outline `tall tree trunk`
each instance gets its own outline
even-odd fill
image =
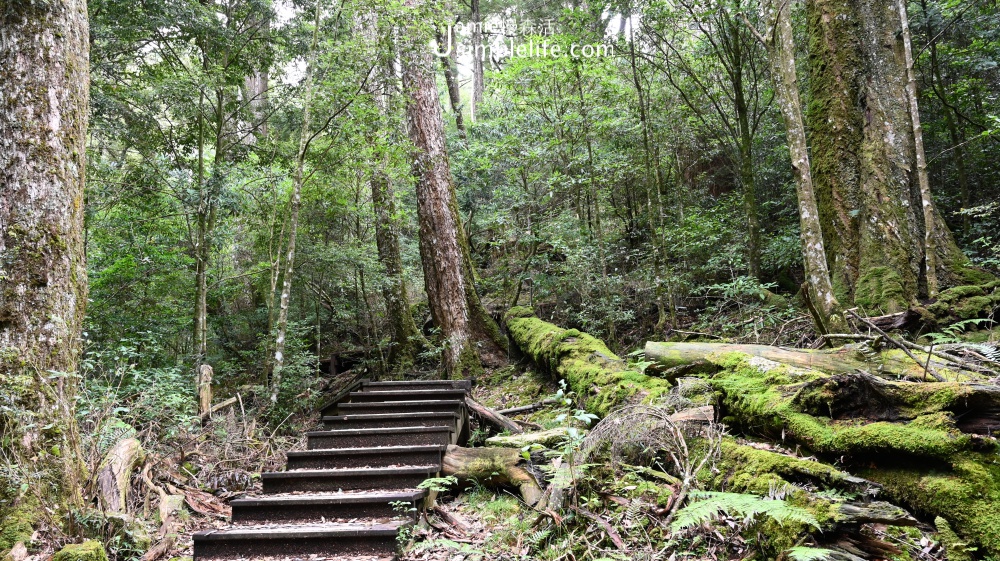
[[[372,203],[375,214],[375,236],[379,259],[385,269],[387,281],[384,286],[383,291],[391,336],[388,360],[390,368],[403,369],[413,365],[422,336],[410,312],[410,301],[405,280],[399,241],[399,227],[396,215],[395,195],[391,181],[385,170],[385,156],[373,166],[371,178]]]
[[[454,115],[459,135],[462,140],[467,140],[467,135],[463,119],[460,88],[457,79],[457,69],[453,60],[456,50],[452,42],[456,38],[450,37],[446,37],[439,27],[436,31],[437,42],[439,49],[446,49],[448,53],[439,56],[443,70],[451,108]]]
[[[432,315],[444,338],[443,366],[446,377],[465,376],[481,367],[474,346],[478,342],[496,348],[499,331],[479,300],[474,284],[474,276],[468,244],[457,210],[457,201],[452,181],[439,100],[433,72],[433,58],[426,40],[415,23],[406,29],[402,54],[403,62],[403,87],[407,97],[407,117],[410,139],[414,146],[413,173],[417,181],[418,216],[420,227],[420,248],[426,290]],[[412,8],[420,8],[420,0],[410,0],[405,4]]]
[[[301,192],[304,180],[304,167],[311,126],[311,109],[314,92],[314,78],[322,2],[317,2],[315,8],[314,24],[304,83],[303,112],[295,170],[293,176],[293,189],[289,205],[288,242],[285,260],[285,266],[277,320],[270,397],[272,404],[277,402],[281,381],[281,373],[284,363],[284,355],[286,339],[291,286],[293,277],[296,246],[297,228],[301,203]]]
[[[809,117],[815,176],[828,258],[835,275],[834,286],[843,300],[873,312],[893,312],[905,309],[928,291],[920,286],[927,279],[922,264],[926,261],[936,267],[929,279],[951,285],[967,263],[929,199],[929,189],[920,189],[915,132],[908,96],[905,48],[898,6],[891,0],[811,0],[807,3],[810,44],[811,100]],[[933,255],[927,256],[926,247],[933,246]]]
[[[48,509],[57,525],[68,518],[67,507],[83,507],[80,491],[83,471],[74,411],[76,377],[57,373],[74,373],[78,363],[87,290],[84,238],[84,196],[86,137],[89,95],[89,31],[86,2],[82,0],[54,0],[47,2],[8,2],[0,12],[0,145],[0,379],[0,395],[4,395],[4,411],[0,412],[0,431],[14,463],[41,475],[41,479],[13,481],[9,469],[0,474],[0,485],[8,489],[26,485],[36,500],[35,509],[22,505],[29,521]],[[9,504],[0,506],[0,518],[6,517]]]
[[[634,86],[636,90],[638,111],[643,137],[643,158],[646,187],[646,203],[647,217],[653,248],[654,291],[658,314],[658,318],[654,330],[661,333],[667,322],[665,295],[665,282],[662,264],[664,260],[661,232],[661,225],[658,214],[661,205],[657,204],[654,211],[653,197],[659,198],[659,189],[661,182],[659,163],[654,167],[653,162],[657,158],[653,151],[647,112],[646,94],[638,68],[635,45],[634,28],[629,28],[629,60]]]
[[[772,27],[764,41],[767,48],[779,104],[786,129],[799,206],[800,232],[806,280],[804,291],[810,305],[810,310],[819,332],[841,331],[846,324],[840,305],[834,294],[824,248],[823,230],[821,225],[813,184],[796,72],[795,54],[791,16],[788,2],[783,0],[768,0],[766,6],[767,20]]]
[[[905,0],[897,0],[900,22],[907,82],[907,92],[908,110],[911,120],[918,181],[924,226],[924,261],[925,265],[924,269],[927,288],[927,297],[936,298],[939,290],[937,275],[937,258],[935,246],[935,216],[928,175],[926,158],[923,141],[923,131],[919,111],[917,88],[908,17]]]
[[[482,38],[482,16],[480,8],[480,0],[471,0],[471,21],[473,25],[473,30],[471,34],[472,47],[473,77],[473,92],[471,108],[471,119],[474,123],[478,117],[478,113],[480,105],[483,101],[484,89],[484,68],[483,63],[485,56],[485,49]]]

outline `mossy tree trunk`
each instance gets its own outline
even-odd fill
[[[481,368],[479,353],[486,355],[502,348],[502,338],[496,325],[483,306],[475,289],[475,278],[468,241],[458,213],[457,199],[452,179],[434,70],[433,57],[428,40],[432,31],[419,16],[426,11],[423,0],[411,0],[405,3],[411,10],[412,19],[407,26],[401,55],[403,60],[403,86],[407,100],[407,117],[410,139],[413,145],[412,166],[416,182],[421,259],[424,270],[425,288],[434,322],[441,330],[444,341],[442,361],[445,374],[450,377],[465,377]]]
[[[834,292],[826,256],[828,250],[825,246],[824,231],[821,221],[801,105],[797,75],[792,23],[789,3],[779,0],[769,0],[766,4],[766,10],[769,33],[767,37],[759,37],[766,45],[778,102],[786,129],[793,173],[795,179],[800,221],[800,236],[806,280],[803,291],[807,298],[808,307],[818,330],[823,333],[842,331],[846,324],[841,305]]]
[[[379,61],[375,77],[368,83],[367,92],[373,98],[378,110],[378,117],[366,133],[368,141],[374,150],[370,164],[370,183],[375,221],[375,237],[379,260],[384,268],[387,282],[382,286],[390,332],[390,345],[387,360],[390,369],[404,369],[413,365],[418,352],[426,344],[410,312],[410,301],[401,254],[399,238],[400,219],[397,212],[395,190],[388,169],[390,155],[385,144],[396,136],[397,128],[392,121],[393,109],[389,92],[399,87],[394,82],[392,60],[384,59]],[[370,20],[361,30],[373,41],[378,41],[378,16],[373,13]],[[390,131],[387,138],[378,138],[386,130]]]
[[[917,108],[908,95],[906,53],[898,4],[891,0],[811,0],[807,2],[811,101],[808,112],[813,168],[827,258],[838,298],[873,312],[891,313],[906,309],[921,296],[929,296],[928,284],[954,285],[967,262],[929,199],[929,186],[922,190],[918,178],[917,138],[913,118]],[[928,276],[925,263],[937,268]],[[934,248],[929,260],[925,248]]]
[[[83,234],[85,163],[89,86],[89,31],[86,2],[79,0],[55,0],[48,2],[8,2],[0,12],[0,152],[0,391],[5,407],[0,416],[0,441],[16,461],[0,478],[0,504],[32,499],[4,496],[11,490],[28,485],[27,495],[45,504],[59,518],[67,505],[82,506],[80,487],[82,470],[74,411],[81,328],[88,293]],[[17,480],[18,466],[42,476],[41,480]],[[38,516],[39,508],[28,515]]]

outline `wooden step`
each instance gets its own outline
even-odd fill
[[[417,413],[422,412],[460,412],[464,406],[464,400],[408,400],[404,401],[368,402],[342,403],[336,404],[322,411],[323,416],[363,414]]]
[[[451,443],[451,437],[452,429],[445,427],[408,427],[334,430],[307,432],[307,449],[366,448],[371,447],[413,445],[446,445]]]
[[[394,556],[398,549],[396,538],[399,529],[408,523],[402,520],[385,523],[365,524],[322,524],[267,526],[249,526],[199,532],[193,535],[195,561],[203,559],[230,559],[249,558],[271,555],[289,556],[322,555],[328,557],[340,555],[347,556],[351,555]]]
[[[386,381],[364,382],[360,391],[408,390],[447,389],[463,389],[471,391],[471,381],[467,380],[405,380],[401,381]]]
[[[446,445],[431,445],[383,446],[379,447],[324,449],[288,452],[287,457],[287,468],[291,470],[296,469],[324,469],[378,467],[386,467],[398,465],[440,465],[446,449]]]
[[[405,518],[415,521],[419,501],[425,498],[427,491],[412,489],[404,491],[382,491],[292,495],[281,495],[236,499],[229,502],[232,508],[232,523],[237,524],[266,524],[296,522],[301,523],[321,523],[355,519],[382,519]]]
[[[280,472],[262,473],[263,492],[267,494],[284,493],[326,493],[356,490],[374,490],[407,489],[415,488],[425,480],[436,475],[440,469],[440,465],[347,469],[322,469],[312,470],[308,469]]]
[[[325,427],[329,429],[364,428],[383,428],[417,426],[444,426],[454,428],[458,420],[458,414],[453,412],[415,412],[413,413],[359,414],[332,416],[326,416],[322,418]]]
[[[426,389],[424,390],[391,390],[350,392],[346,397],[349,403],[374,402],[427,400],[463,400],[467,395],[467,391],[463,389]]]

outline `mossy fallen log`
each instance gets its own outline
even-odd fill
[[[856,344],[830,350],[794,349],[763,345],[690,342],[679,343],[669,342],[649,342],[644,346],[647,360],[653,361],[663,368],[673,368],[696,364],[704,364],[706,355],[713,353],[737,352],[770,360],[788,365],[831,373],[845,373],[857,370],[866,370],[899,377],[924,378],[928,355],[919,351],[912,351],[919,363],[908,357],[904,351],[897,349],[884,350],[873,354],[865,354]],[[930,367],[948,379],[955,379],[958,375],[953,364],[932,357]]]
[[[460,481],[472,481],[485,486],[510,486],[518,488],[522,497],[528,505],[537,504],[542,495],[541,487],[533,475],[521,465],[524,461],[519,450],[511,448],[465,448],[449,444],[443,459],[442,473],[446,476],[454,476]]]
[[[585,408],[592,413],[604,416],[612,410],[627,403],[648,402],[670,391],[671,384],[666,380],[650,376],[629,368],[626,362],[609,350],[603,342],[587,334],[574,329],[566,330],[535,317],[532,308],[515,307],[506,314],[506,323],[514,343],[541,368],[566,381],[569,386],[584,402]]]
[[[883,495],[929,518],[943,517],[962,538],[978,546],[989,555],[1000,555],[1000,462],[995,438],[962,433],[959,416],[978,401],[992,403],[997,394],[993,387],[949,383],[912,383],[884,381],[865,374],[833,375],[793,367],[739,353],[711,353],[704,357],[720,369],[705,378],[717,392],[724,422],[747,435],[793,444],[824,457],[838,460],[859,475],[884,487]],[[863,417],[877,411],[897,420],[873,420]]]

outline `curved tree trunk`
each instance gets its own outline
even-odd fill
[[[442,332],[445,347],[441,355],[446,376],[466,376],[480,367],[477,351],[487,359],[495,349],[502,348],[502,337],[495,323],[480,302],[474,283],[475,279],[468,243],[459,216],[444,134],[441,109],[433,71],[433,58],[427,38],[414,23],[407,30],[403,50],[403,86],[407,96],[407,117],[410,139],[414,146],[413,173],[417,180],[418,217],[420,226],[420,248],[426,290],[433,319]],[[406,4],[412,8],[420,8],[421,2],[412,0]]]
[[[87,294],[84,236],[84,185],[89,86],[89,32],[86,2],[79,0],[54,0],[47,2],[8,2],[0,12],[0,141],[0,392],[5,396],[6,411],[0,413],[0,432],[13,443],[13,456],[42,474],[44,480],[31,482],[32,493],[47,496],[56,511],[69,504],[81,507],[80,490],[81,469],[73,407],[77,379],[56,373],[74,373],[79,358],[81,329]],[[0,486],[13,483],[0,475]],[[53,488],[59,495],[47,495]]]

